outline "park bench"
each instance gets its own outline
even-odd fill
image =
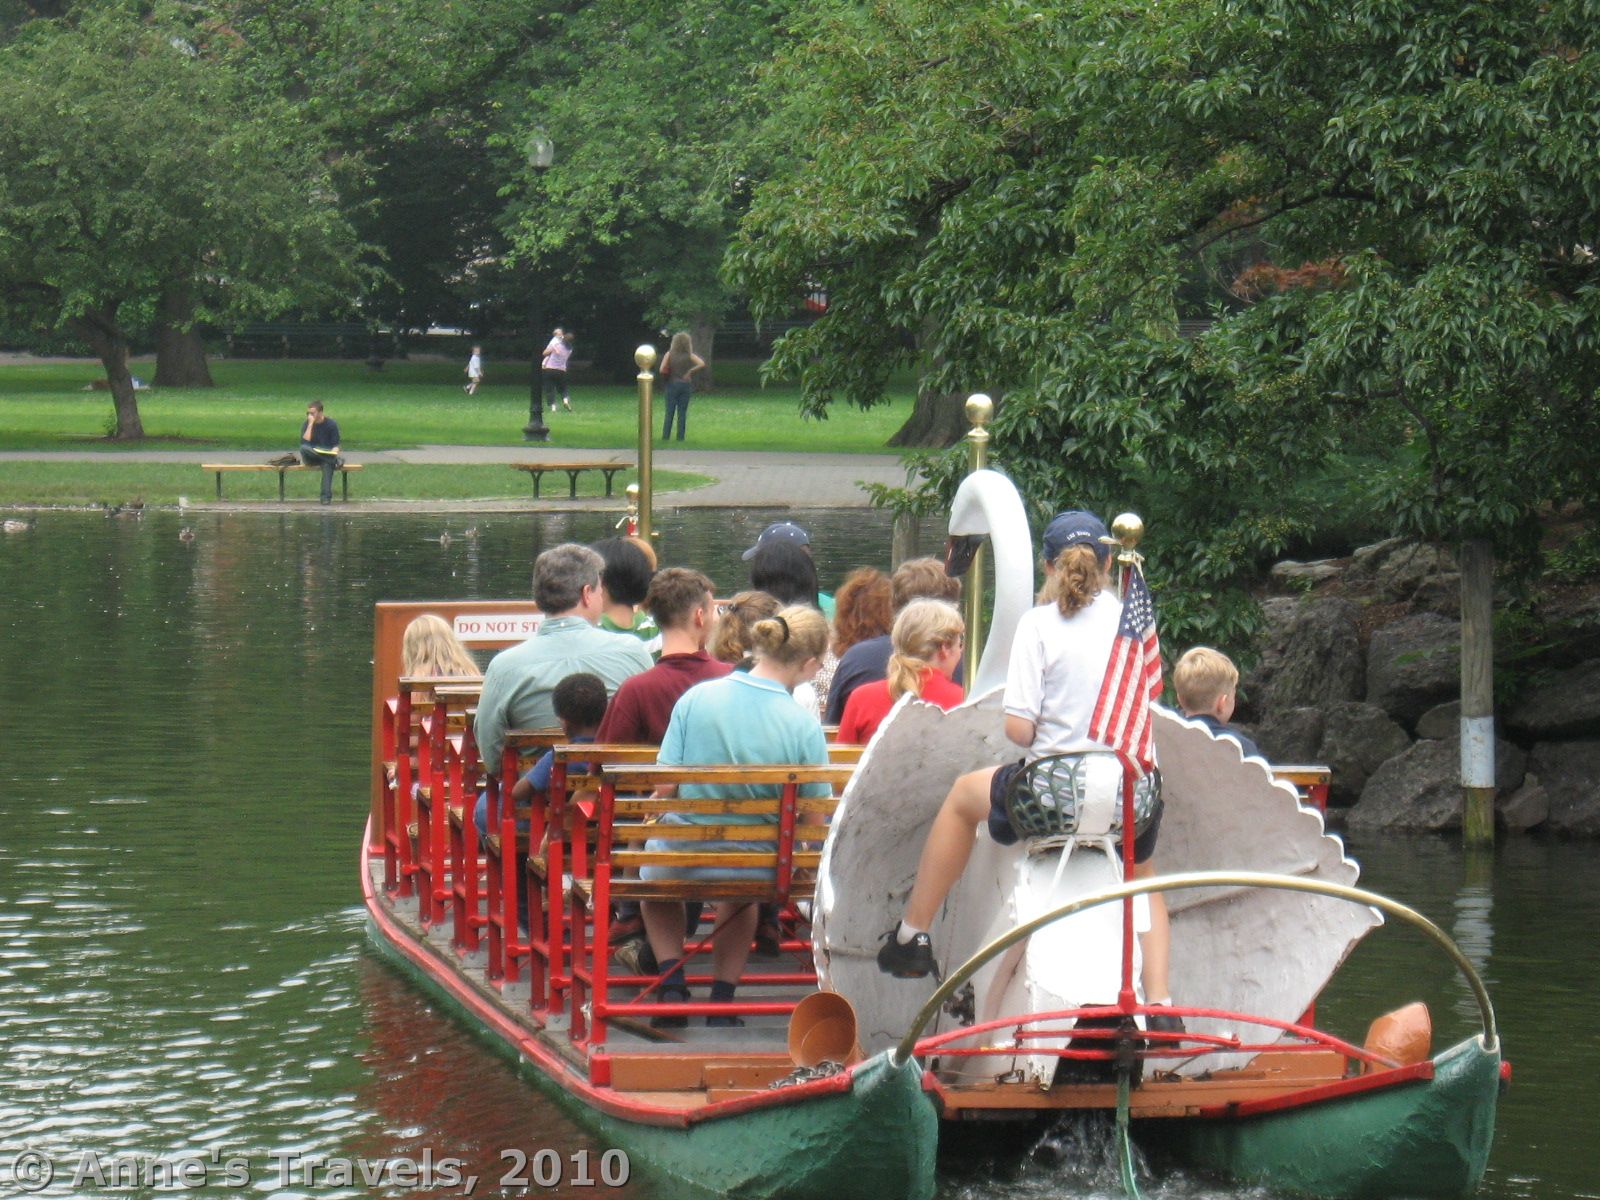
[[[606,497],[612,497],[614,476],[619,472],[632,469],[635,463],[614,461],[591,461],[581,462],[561,462],[517,463],[509,464],[512,469],[528,472],[532,478],[534,497],[539,499],[542,474],[553,471],[566,471],[569,476],[569,498],[576,498],[577,476],[586,471],[597,470],[605,473]]]
[[[285,474],[294,471],[321,471],[320,466],[315,467],[302,464],[286,465],[276,465],[268,463],[237,464],[203,463],[200,469],[216,473],[216,495],[218,500],[223,499],[223,473],[228,472],[260,472],[273,471],[278,473],[279,493],[280,502],[285,499]],[[349,502],[349,472],[362,470],[362,464],[344,462],[337,469],[341,475],[343,487],[343,501]]]

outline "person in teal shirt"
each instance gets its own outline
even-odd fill
[[[789,693],[815,676],[828,642],[828,624],[818,610],[795,604],[752,626],[754,664],[751,669],[699,684],[685,692],[674,707],[657,761],[665,765],[794,763],[823,765],[829,761],[826,741],[816,714],[799,705]],[[718,904],[713,949],[712,1002],[730,1002],[748,956],[758,917],[758,906],[745,901]],[[681,1002],[689,997],[681,966],[686,934],[685,906],[673,901],[646,901],[642,906],[645,928],[664,979],[657,996],[664,1002]],[[761,868],[678,868],[645,866],[640,873],[644,879],[696,878],[713,879],[767,877]],[[776,796],[778,789],[771,785],[685,785],[679,793],[686,799],[710,798],[731,799]],[[772,823],[771,818],[756,814],[667,814],[662,821],[677,824]],[[737,851],[772,850],[773,842],[702,842],[696,849]],[[830,790],[825,783],[801,786],[802,796],[826,796]],[[708,1025],[742,1025],[736,1016],[712,1016]],[[669,839],[651,840],[647,849],[672,849],[676,844]],[[657,1017],[657,1026],[685,1024],[682,1017]]]

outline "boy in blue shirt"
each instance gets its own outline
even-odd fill
[[[570,743],[592,743],[605,715],[607,697],[603,681],[593,673],[581,672],[566,676],[557,684],[552,694],[552,701],[558,720]],[[514,786],[510,799],[513,808],[527,809],[531,804],[542,803],[548,791],[555,753],[552,749],[545,751],[535,764]],[[474,815],[480,838],[488,835],[488,799],[486,793],[480,793]],[[526,834],[531,824],[527,817],[519,817],[516,822],[517,833]]]
[[[1218,737],[1230,738],[1239,744],[1244,755],[1262,757],[1260,750],[1250,737],[1227,724],[1233,713],[1236,703],[1239,672],[1228,656],[1212,648],[1202,646],[1192,648],[1181,657],[1175,667],[1173,678],[1179,706],[1186,719],[1204,726]]]

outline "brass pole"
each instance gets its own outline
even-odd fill
[[[653,346],[646,344],[636,349],[635,358],[639,371],[637,378],[639,390],[638,457],[639,484],[638,503],[638,536],[647,541],[652,537],[652,504],[653,496],[652,437],[653,427],[652,396],[654,377],[651,371],[657,361],[657,352]]]
[[[976,678],[982,649],[984,614],[983,610],[985,553],[981,546],[975,553],[966,576],[964,681],[970,690]],[[993,402],[987,394],[975,393],[965,403],[965,414],[972,427],[966,436],[969,456],[969,474],[987,467],[987,451],[990,438],[986,428],[993,416]]]
[[[1203,887],[1256,887],[1328,896],[1358,904],[1367,905],[1416,926],[1447,954],[1461,973],[1478,1006],[1482,1029],[1482,1044],[1490,1053],[1499,1049],[1497,1020],[1486,987],[1469,958],[1442,929],[1418,912],[1390,898],[1342,884],[1270,873],[1214,871],[1162,876],[1132,881],[1091,892],[1016,926],[981,948],[955,971],[947,975],[916,1016],[890,1058],[896,1066],[910,1059],[922,1030],[950,998],[984,963],[1044,926],[1097,905],[1119,901],[1143,893],[1153,894]]]

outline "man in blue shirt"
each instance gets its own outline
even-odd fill
[[[534,568],[534,598],[544,616],[535,634],[519,645],[499,652],[485,672],[474,730],[482,761],[493,766],[499,763],[506,730],[553,727],[557,722],[552,696],[557,683],[575,672],[588,672],[600,677],[609,696],[626,679],[655,665],[644,643],[631,635],[604,631],[596,626],[603,608],[600,579],[603,562],[599,554],[587,547],[567,542],[540,553]]]
[[[322,468],[320,503],[331,504],[333,475],[340,465],[340,435],[337,423],[324,415],[324,405],[319,401],[313,401],[308,404],[305,424],[301,432],[299,453],[302,464]]]

